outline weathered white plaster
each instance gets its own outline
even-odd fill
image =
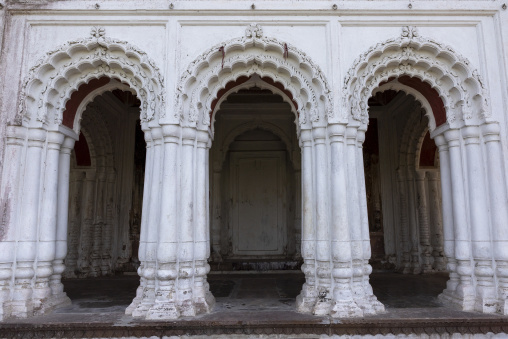
[[[212,105],[229,83],[248,76],[252,82],[229,91],[258,86],[283,97],[296,117],[297,141],[278,137],[285,142],[294,168],[295,203],[301,201],[293,220],[302,230],[295,233],[295,258],[301,255],[306,282],[295,306],[301,312],[338,317],[352,317],[383,312],[384,308],[374,296],[369,281],[371,257],[362,148],[369,115],[368,99],[379,90],[401,90],[417,99],[410,118],[397,120],[401,141],[380,142],[384,147],[395,146],[401,156],[385,155],[399,162],[381,180],[394,192],[388,216],[395,224],[386,234],[389,251],[403,273],[442,270],[446,260],[451,279],[440,298],[444,303],[468,311],[508,313],[508,228],[506,90],[505,58],[506,17],[500,2],[414,1],[414,10],[401,1],[342,2],[336,11],[329,2],[262,2],[253,10],[243,1],[218,2],[176,2],[172,10],[163,2],[108,1],[95,9],[92,3],[60,1],[44,3],[13,2],[0,11],[1,72],[0,151],[1,165],[0,318],[29,317],[68,302],[59,277],[110,275],[115,264],[127,264],[131,254],[127,212],[132,202],[132,131],[139,116],[147,145],[139,254],[140,288],[126,313],[145,319],[172,319],[209,312],[215,303],[206,280],[211,249],[215,260],[221,260],[221,225],[226,207],[221,201],[222,162],[209,154],[210,146],[225,135],[215,135],[214,116],[222,104]],[[425,96],[402,86],[394,79],[403,76],[417,77],[436,90],[446,109],[446,124],[437,125]],[[63,127],[65,106],[79,86],[104,76],[115,80],[93,92],[79,108],[72,126]],[[439,148],[441,191],[436,173],[417,167],[418,144],[426,127]],[[106,92],[128,86],[142,103],[139,110],[116,108],[101,97]],[[71,150],[81,131],[88,138],[93,164],[86,168],[72,167]],[[92,112],[94,100],[105,101],[102,111]],[[430,120],[417,124],[422,106]],[[268,77],[276,86],[261,80]]]

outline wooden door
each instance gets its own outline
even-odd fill
[[[286,196],[285,181],[286,165],[285,152],[235,152],[231,154],[231,168],[232,216],[232,239],[233,255],[237,257],[254,256],[262,258],[284,255],[286,245]]]

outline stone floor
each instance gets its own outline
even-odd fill
[[[134,296],[138,283],[137,276],[128,275],[80,280],[76,279],[64,281],[66,293],[73,300],[72,305],[57,310],[51,314],[30,319],[8,320],[0,324],[0,337],[106,337],[141,337],[179,335],[231,335],[236,338],[242,335],[281,335],[288,335],[292,338],[299,338],[299,335],[380,334],[393,333],[398,334],[491,333],[508,332],[508,317],[453,310],[442,306],[436,297],[445,287],[447,275],[440,273],[425,275],[402,275],[394,273],[373,273],[370,278],[375,294],[388,310],[383,314],[353,319],[335,319],[294,312],[294,303],[304,281],[303,275],[298,272],[277,274],[210,274],[208,280],[217,302],[212,313],[192,318],[184,318],[177,321],[158,322],[138,320],[123,314]]]

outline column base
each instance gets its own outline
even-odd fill
[[[153,306],[153,307],[149,309],[146,313],[146,320],[172,320],[180,318],[180,313],[174,302],[158,302],[156,301]]]
[[[508,315],[508,299],[504,298],[502,298],[498,300],[497,305],[497,309],[496,311],[502,315]]]
[[[200,314],[209,313],[211,312],[215,304],[215,299],[211,292],[206,292],[204,299],[203,297],[199,298],[195,298],[193,301],[196,314]]]
[[[451,291],[446,289],[437,297],[445,306],[457,309],[463,311],[474,311],[475,307],[475,299],[474,294],[470,293],[467,288],[462,287],[459,285],[455,291]]]
[[[304,313],[312,313],[315,305],[317,301],[317,294],[314,290],[309,288],[309,286],[305,283],[302,288],[302,289],[301,293],[297,296],[296,300],[296,304],[295,304],[297,312]]]
[[[126,309],[125,312],[126,315],[132,315],[133,311],[137,308],[142,301],[143,290],[143,286],[139,286],[136,291],[136,295],[132,302],[131,303]]]
[[[70,299],[66,294],[67,293],[62,292],[61,294],[57,295],[53,295],[47,299],[41,300],[39,302],[39,306],[34,311],[34,315],[38,316],[47,314],[53,311],[58,308],[70,305],[72,303]]]
[[[15,318],[27,318],[33,316],[34,312],[33,304],[32,300],[24,300],[20,301],[14,301],[10,302],[10,306],[11,312],[10,317]]]
[[[498,302],[495,295],[495,290],[494,286],[489,288],[483,288],[477,295],[475,302],[474,309],[479,312],[484,313],[496,313],[498,308]]]
[[[344,318],[363,317],[364,314],[361,308],[352,300],[347,300],[335,301],[331,311],[330,316],[334,318]]]

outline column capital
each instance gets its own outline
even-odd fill
[[[483,136],[485,140],[485,142],[490,142],[495,141],[499,142],[500,140],[500,128],[499,123],[495,122],[491,122],[493,123],[485,123],[480,126],[481,131]]]
[[[198,130],[196,133],[197,143],[197,147],[202,148],[207,148],[207,147],[209,143],[209,133],[206,131]]]
[[[309,146],[308,144],[311,140],[312,142],[312,130],[308,129],[302,129],[300,135],[300,139],[303,144],[303,146]]]
[[[312,134],[313,138],[316,143],[324,143],[324,142],[326,138],[326,128],[322,127],[314,127],[312,130]]]
[[[426,171],[420,170],[416,170],[418,171],[415,171],[416,180],[420,181],[424,181],[426,177]]]
[[[448,146],[445,138],[443,134],[439,134],[434,137],[434,141],[440,152],[448,149]]]
[[[344,140],[346,132],[346,125],[344,124],[329,124],[327,128],[330,141],[331,142],[340,142]]]
[[[466,145],[469,144],[478,144],[480,141],[479,136],[480,138],[480,130],[478,126],[467,126],[461,129],[462,135],[466,143]]]
[[[458,129],[449,129],[443,133],[444,135],[445,140],[447,141],[449,147],[455,147],[460,145],[460,130]]]
[[[75,143],[76,140],[70,137],[65,137],[62,143],[61,150],[62,153],[69,153],[69,155],[71,151],[74,147]]]

